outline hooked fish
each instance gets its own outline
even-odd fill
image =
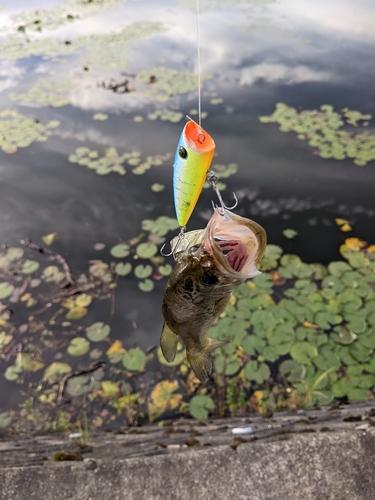
[[[227,340],[217,340],[208,337],[208,332],[214,321],[225,309],[235,288],[246,280],[261,273],[256,268],[264,253],[266,245],[266,232],[260,225],[250,219],[244,218],[226,210],[216,208],[205,229],[187,232],[174,256],[176,264],[166,286],[162,309],[164,323],[160,342],[163,355],[168,362],[172,362],[176,354],[179,336],[185,345],[189,363],[200,381],[205,382],[212,372],[212,360],[210,354],[214,349],[227,343]],[[173,249],[177,237],[170,242]]]
[[[199,125],[192,120],[186,123],[179,140],[175,156],[173,168],[173,183],[174,201],[177,220],[181,228],[185,227],[195,207],[201,192],[209,170],[215,149],[215,144],[211,136]]]

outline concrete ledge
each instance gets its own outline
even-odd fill
[[[193,421],[175,422],[170,429],[147,425],[142,434],[100,434],[93,436],[91,451],[82,455],[84,460],[76,462],[51,462],[50,452],[57,449],[64,450],[72,444],[66,436],[53,435],[6,440],[0,442],[0,450],[3,461],[0,470],[0,500],[109,500],[170,499],[297,500],[375,500],[375,428],[369,415],[374,409],[363,406],[356,410],[352,408],[334,412],[333,418],[345,424],[330,432],[319,423],[316,429],[312,428],[319,419],[312,412],[289,414],[282,413],[270,419],[253,418],[254,434],[269,433],[255,440],[251,435],[243,436],[248,442],[233,442],[232,426],[249,425],[241,419],[222,420],[199,428],[206,429],[198,437],[191,425],[200,426]],[[42,465],[11,465],[11,457],[16,451],[30,455],[34,442],[36,455],[43,445],[47,456]],[[176,443],[176,439],[184,444],[191,435],[196,435],[197,446]],[[212,446],[200,446],[200,441],[207,440],[210,433],[215,436]],[[152,440],[157,454],[148,457]],[[128,455],[134,447],[139,449],[137,456]],[[325,410],[325,419],[329,418],[329,411]],[[147,443],[143,455],[139,451]],[[225,438],[228,444],[219,444]],[[4,460],[8,456],[9,466]]]

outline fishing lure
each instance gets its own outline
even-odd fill
[[[173,188],[175,209],[178,222],[181,228],[185,228],[190,217],[195,207],[202,190],[215,150],[215,144],[212,138],[202,127],[192,120],[190,120],[186,123],[179,140],[175,156],[173,168]]]

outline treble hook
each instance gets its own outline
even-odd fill
[[[180,232],[178,235],[178,239],[174,248],[172,249],[171,247],[171,252],[167,254],[163,253],[163,250],[166,244],[163,245],[160,250],[160,254],[165,257],[167,257],[173,255],[177,250],[183,238],[185,233],[186,227],[182,226],[181,228],[180,226]]]
[[[237,207],[238,203],[238,199],[235,193],[233,191],[233,195],[235,202],[235,204],[231,207],[226,206],[223,200],[220,192],[216,185],[218,181],[218,179],[213,171],[208,171],[206,179],[207,181],[215,191],[219,199],[220,204],[221,206],[220,207],[216,205],[216,207],[221,215],[225,215],[225,209],[228,210],[232,210]],[[214,208],[215,210],[215,206],[213,202],[212,201]]]

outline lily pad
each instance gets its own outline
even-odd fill
[[[197,395],[192,397],[189,403],[189,412],[192,417],[198,419],[204,419],[208,418],[209,410],[213,410],[215,407],[214,401],[208,396],[204,395]]]
[[[153,281],[149,279],[145,279],[145,280],[139,282],[138,285],[139,289],[144,292],[148,292],[152,291],[154,287],[154,283]]]
[[[134,270],[134,273],[137,278],[141,279],[148,278],[152,273],[152,266],[148,265],[144,265],[140,264],[141,265],[136,266]]]
[[[75,356],[81,356],[85,354],[89,351],[90,345],[89,341],[82,337],[77,337],[73,339],[72,339],[68,347],[67,351],[70,355]]]
[[[120,243],[122,244],[118,244],[111,248],[110,252],[113,257],[118,258],[122,258],[127,257],[130,253],[130,246],[124,243]]]
[[[22,372],[22,367],[20,366],[15,365],[11,365],[5,370],[4,377],[9,381],[13,381],[17,380],[19,376]]]
[[[124,354],[122,358],[122,363],[125,368],[130,371],[142,371],[146,362],[146,355],[138,346],[137,348],[131,349]]]
[[[12,420],[12,418],[10,414],[6,412],[2,412],[1,414],[0,412],[0,428],[5,428],[9,426]]]
[[[70,365],[66,363],[60,362],[53,362],[45,369],[44,376],[45,379],[49,379],[54,377],[68,373],[70,373],[72,369]]]
[[[335,342],[342,345],[349,345],[353,343],[356,339],[357,335],[348,328],[340,325],[340,326],[335,327],[332,333],[331,334],[331,339]]]
[[[297,342],[291,347],[290,352],[291,356],[298,362],[304,365],[308,365],[314,357],[315,358],[318,354],[317,348],[313,345],[306,342]]]
[[[259,384],[261,384],[265,381],[268,380],[271,374],[270,370],[267,364],[263,363],[258,364],[258,361],[249,361],[245,366],[244,371],[246,379],[250,381],[254,381]]]
[[[129,262],[125,263],[119,262],[120,263],[116,264],[115,270],[118,275],[120,276],[124,276],[128,275],[131,271],[132,270],[132,266]]]
[[[115,397],[119,395],[119,388],[117,383],[109,380],[105,380],[101,382],[101,387],[106,397]]]
[[[164,380],[160,382],[156,385],[151,393],[151,397],[152,403],[160,409],[160,410],[165,411],[168,409],[175,409],[179,404],[182,398],[182,394],[174,394],[179,388],[177,381]]]
[[[89,339],[93,342],[99,342],[107,338],[110,333],[111,329],[110,326],[102,322],[96,322],[86,329],[86,334]]]
[[[293,360],[284,360],[280,365],[279,370],[282,375],[289,381],[293,383],[298,380],[303,379],[306,373],[306,368],[302,365]]]
[[[31,274],[38,270],[40,266],[39,262],[32,260],[25,260],[20,271],[20,273],[25,274]]]
[[[158,271],[161,275],[165,276],[169,276],[172,272],[173,269],[171,265],[167,264],[166,265],[162,265],[158,267]]]
[[[156,254],[158,250],[157,246],[153,243],[149,242],[145,243],[143,243],[139,244],[136,248],[136,252],[139,257],[147,259],[152,257]]]
[[[73,397],[83,396],[81,395],[87,394],[99,388],[99,382],[94,379],[90,374],[86,375],[81,375],[72,377],[68,379],[65,390],[67,394]]]
[[[7,298],[13,294],[15,288],[12,284],[5,282],[0,282],[0,300],[3,299]]]
[[[286,229],[282,231],[284,237],[288,239],[293,239],[297,236],[298,232],[296,230],[292,229]]]

